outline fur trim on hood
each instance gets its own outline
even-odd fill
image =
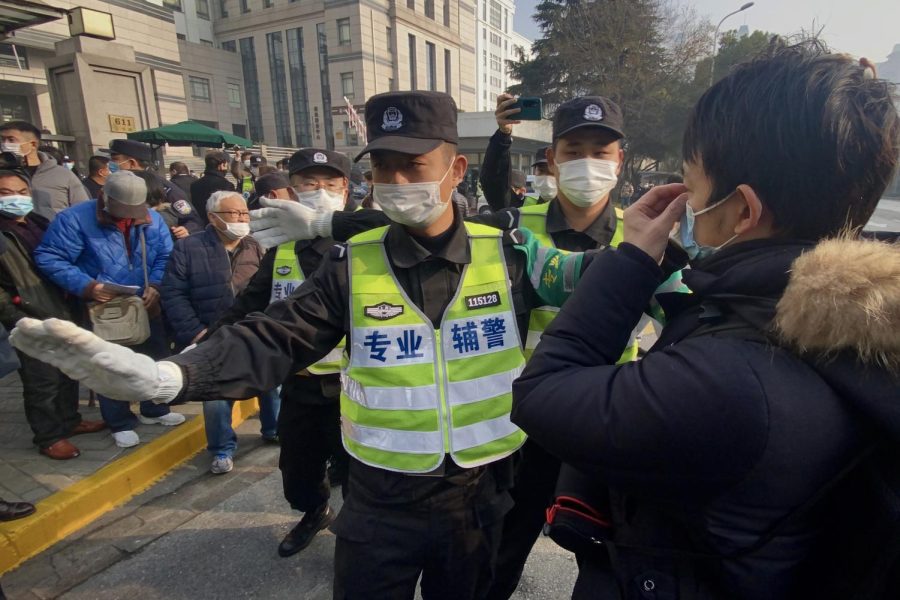
[[[822,241],[812,250],[803,254],[793,262],[788,286],[777,306],[775,324],[782,341],[802,352],[827,357],[846,350],[856,354],[862,363],[884,367],[896,373],[900,370],[900,244],[845,238]]]

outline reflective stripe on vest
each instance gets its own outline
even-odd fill
[[[552,237],[547,230],[546,224],[550,203],[541,204],[519,208],[519,226],[530,230],[541,244],[553,248],[557,248]],[[543,332],[560,310],[556,307],[544,306],[531,311],[525,348],[525,353],[528,358],[533,354]],[[641,330],[637,329],[632,332],[631,341],[619,359],[618,364],[635,360],[638,354],[638,342],[636,338]],[[621,210],[616,208],[617,223],[615,232],[610,242],[610,247],[617,247],[623,239],[623,214]],[[541,269],[535,269],[532,275],[532,286],[537,288],[541,274]],[[544,262],[547,250],[539,247],[536,264],[540,264]],[[574,273],[565,272],[563,277],[570,277],[574,282]],[[574,269],[574,262],[570,265]],[[559,250],[567,252],[564,248]]]
[[[296,243],[290,242],[279,245],[276,250],[272,279],[272,289],[269,303],[288,298],[302,283],[305,279],[294,249]],[[308,371],[317,375],[324,375],[340,373],[342,357],[345,344],[343,340],[323,358],[308,367]]]
[[[351,329],[349,358],[345,357],[341,396],[343,445],[352,456],[367,464],[397,472],[427,473],[438,467],[448,453],[456,464],[468,468],[493,462],[514,453],[524,442],[525,434],[509,421],[512,381],[520,374],[525,362],[522,353],[499,229],[466,223],[472,256],[478,259],[465,267],[456,294],[445,311],[439,329],[406,296],[391,270],[384,248],[385,227],[354,236],[349,243]]]

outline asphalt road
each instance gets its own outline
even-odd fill
[[[872,231],[883,231],[900,232],[900,199],[882,199],[875,213],[865,228]]]
[[[276,550],[281,539],[299,517],[289,510],[282,496],[280,474],[271,466],[262,466],[248,457],[244,459],[245,468],[270,470],[269,474],[172,529],[138,551],[98,572],[60,597],[66,600],[118,600],[136,598],[143,600],[249,599],[254,598],[277,600],[330,600],[334,536],[329,532],[321,532],[312,545],[299,555],[286,559],[278,557]],[[577,569],[573,556],[546,539],[541,539],[531,555],[524,580],[514,598],[518,600],[548,600],[569,598]],[[157,511],[171,511],[173,518],[181,507],[175,498],[183,495],[186,505],[193,492],[187,488],[169,496],[167,506]],[[200,476],[190,486],[217,484],[226,476]],[[107,542],[119,546],[129,543],[120,534],[110,534]],[[166,528],[165,513],[153,517],[153,527]],[[340,505],[340,492],[331,500],[335,507]],[[271,449],[262,448],[254,451],[274,454]]]

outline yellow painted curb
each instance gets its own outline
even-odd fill
[[[0,524],[0,576],[59,541],[89,524],[107,512],[145,490],[175,467],[190,458],[206,446],[203,416],[198,415],[149,443],[141,445],[133,451],[105,466],[93,474],[37,503],[35,514],[24,519]],[[234,403],[233,422],[234,428],[258,411],[258,401],[254,398]]]

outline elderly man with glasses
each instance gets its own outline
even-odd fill
[[[210,325],[216,322],[232,305],[236,296],[243,290],[256,272],[263,254],[261,247],[249,234],[249,214],[245,200],[241,194],[233,191],[219,191],[212,194],[207,201],[209,224],[203,233],[178,240],[175,245],[162,282],[163,306],[167,322],[179,350],[203,338]],[[233,468],[233,456],[237,446],[237,439],[231,423],[232,401],[221,400],[204,404],[204,411],[208,448],[212,456],[211,471],[216,474],[227,473]],[[275,437],[276,431],[277,407],[271,406],[274,398],[270,395],[262,399],[261,419],[263,426],[263,436]]]

